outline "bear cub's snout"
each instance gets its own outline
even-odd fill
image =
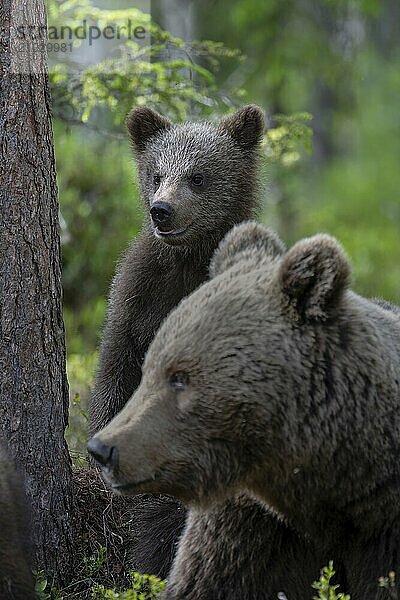
[[[161,231],[172,230],[171,221],[174,215],[174,211],[172,206],[168,203],[164,201],[158,201],[154,202],[150,210],[151,217],[153,222],[154,226],[159,228]]]

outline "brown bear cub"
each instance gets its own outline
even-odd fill
[[[215,254],[211,267],[212,279],[183,301],[164,322],[147,352],[141,385],[122,411],[88,445],[102,461],[104,473],[115,490],[123,494],[160,493],[176,496],[191,509],[164,597],[169,600],[247,600],[274,599],[281,592],[290,600],[310,598],[312,581],[318,577],[319,568],[333,559],[343,588],[356,600],[386,599],[386,590],[378,587],[378,578],[393,570],[400,574],[400,314],[395,307],[370,301],[349,290],[350,267],[338,242],[324,234],[297,242],[287,253],[275,233],[251,222],[237,227],[229,233]],[[266,532],[254,505],[246,526],[239,512],[255,499],[275,515],[276,527]],[[228,505],[231,498],[239,517],[234,521]],[[235,582],[227,592],[227,579]]]
[[[26,508],[23,487],[12,462],[3,449],[0,446],[0,596],[1,600],[33,600],[35,596],[32,573],[29,566],[29,554],[30,548],[28,532]]]
[[[259,107],[248,105],[218,123],[187,123],[176,125],[148,108],[135,108],[128,118],[128,127],[138,166],[142,201],[145,209],[145,220],[142,232],[129,249],[119,266],[111,290],[107,319],[101,343],[99,365],[90,410],[90,431],[92,435],[104,427],[123,407],[140,383],[144,357],[148,347],[163,320],[178,303],[207,279],[210,259],[219,242],[231,227],[254,215],[257,204],[257,180],[259,148],[264,126],[263,116]],[[139,544],[131,548],[136,569],[165,576],[168,572],[175,549],[175,543],[184,524],[185,510],[172,499],[144,498],[142,503],[135,504],[133,518],[137,526],[135,538]]]

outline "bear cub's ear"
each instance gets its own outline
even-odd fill
[[[350,267],[342,248],[334,238],[324,234],[319,234],[309,238],[302,240],[295,244],[282,260],[279,271],[280,282],[282,290],[288,300],[288,304],[293,310],[296,318],[303,320],[318,321],[324,321],[330,316],[330,311],[335,305],[348,285],[350,278]]]
[[[153,136],[172,127],[172,123],[166,118],[151,109],[147,107],[139,107],[132,109],[127,118],[126,124],[135,149],[139,153],[144,151],[149,140]]]
[[[249,150],[254,149],[261,141],[264,129],[264,116],[262,111],[257,105],[246,105],[238,111],[222,120],[218,126],[218,130],[228,132],[231,137],[244,149]]]
[[[238,261],[247,261],[256,267],[263,262],[270,262],[275,258],[281,256],[285,251],[284,244],[273,230],[262,226],[253,221],[249,221],[240,224],[232,228],[221,242],[214,255],[210,265],[210,279],[220,274],[238,263]]]

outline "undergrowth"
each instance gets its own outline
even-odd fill
[[[51,579],[47,577],[43,571],[35,571],[36,584],[35,588],[37,600],[94,600],[157,600],[167,584],[165,580],[161,580],[155,576],[143,574],[130,570],[126,587],[122,588],[118,585],[111,587],[99,583],[99,576],[104,572],[104,568],[107,562],[107,549],[101,545],[93,554],[83,556],[83,563],[79,575],[79,581],[75,581],[66,588],[59,590],[55,587]],[[352,600],[350,595],[338,591],[339,585],[331,583],[335,573],[332,560],[321,571],[319,580],[314,582],[311,587],[318,593],[311,600]],[[377,585],[387,591],[387,600],[400,600],[397,588],[395,573],[391,571],[388,576],[379,578]],[[292,600],[281,593],[277,595],[279,600]]]
[[[155,576],[151,575],[143,575],[131,570],[129,574],[130,580],[128,589],[122,590],[112,589],[100,584],[92,584],[85,594],[85,597],[94,600],[156,600],[166,585],[166,581],[161,580]],[[51,578],[47,578],[43,571],[38,571],[34,573],[36,579],[35,590],[37,600],[67,600],[72,597],[68,592],[68,587],[64,590],[58,590],[53,584]],[[91,582],[91,577],[97,574],[98,570],[102,568],[103,564],[98,562],[100,556],[92,556],[90,557],[85,557],[84,564],[86,569],[87,581]],[[106,555],[102,552],[102,560]],[[72,596],[75,598],[75,591]]]
[[[151,575],[142,575],[134,571],[130,572],[131,581],[131,585],[130,589],[121,592],[117,592],[111,589],[107,589],[103,586],[96,586],[92,588],[92,594],[93,600],[156,600],[166,585],[166,581],[163,581],[156,577]]]

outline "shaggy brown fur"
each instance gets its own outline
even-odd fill
[[[1,600],[34,600],[34,590],[33,579],[29,564],[30,560],[30,551],[29,536],[27,524],[27,511],[22,483],[10,459],[0,446],[0,596]]]
[[[190,506],[190,515],[164,598],[171,600],[273,599],[282,590],[290,600],[309,598],[312,580],[318,578],[318,568],[332,559],[340,572],[340,581],[353,600],[385,599],[385,591],[377,588],[377,578],[393,570],[400,573],[400,454],[400,315],[397,310],[362,298],[348,289],[350,267],[337,241],[323,234],[301,241],[286,253],[275,234],[253,223],[234,228],[217,252],[212,265],[213,279],[181,303],[163,324],[147,353],[141,386],[122,412],[91,442],[102,456],[104,472],[116,491],[128,494],[154,492],[172,494]],[[241,512],[241,503],[229,504],[239,493],[256,499],[264,509],[251,506]],[[264,519],[269,506],[271,519]],[[277,523],[275,513],[285,524]]]

